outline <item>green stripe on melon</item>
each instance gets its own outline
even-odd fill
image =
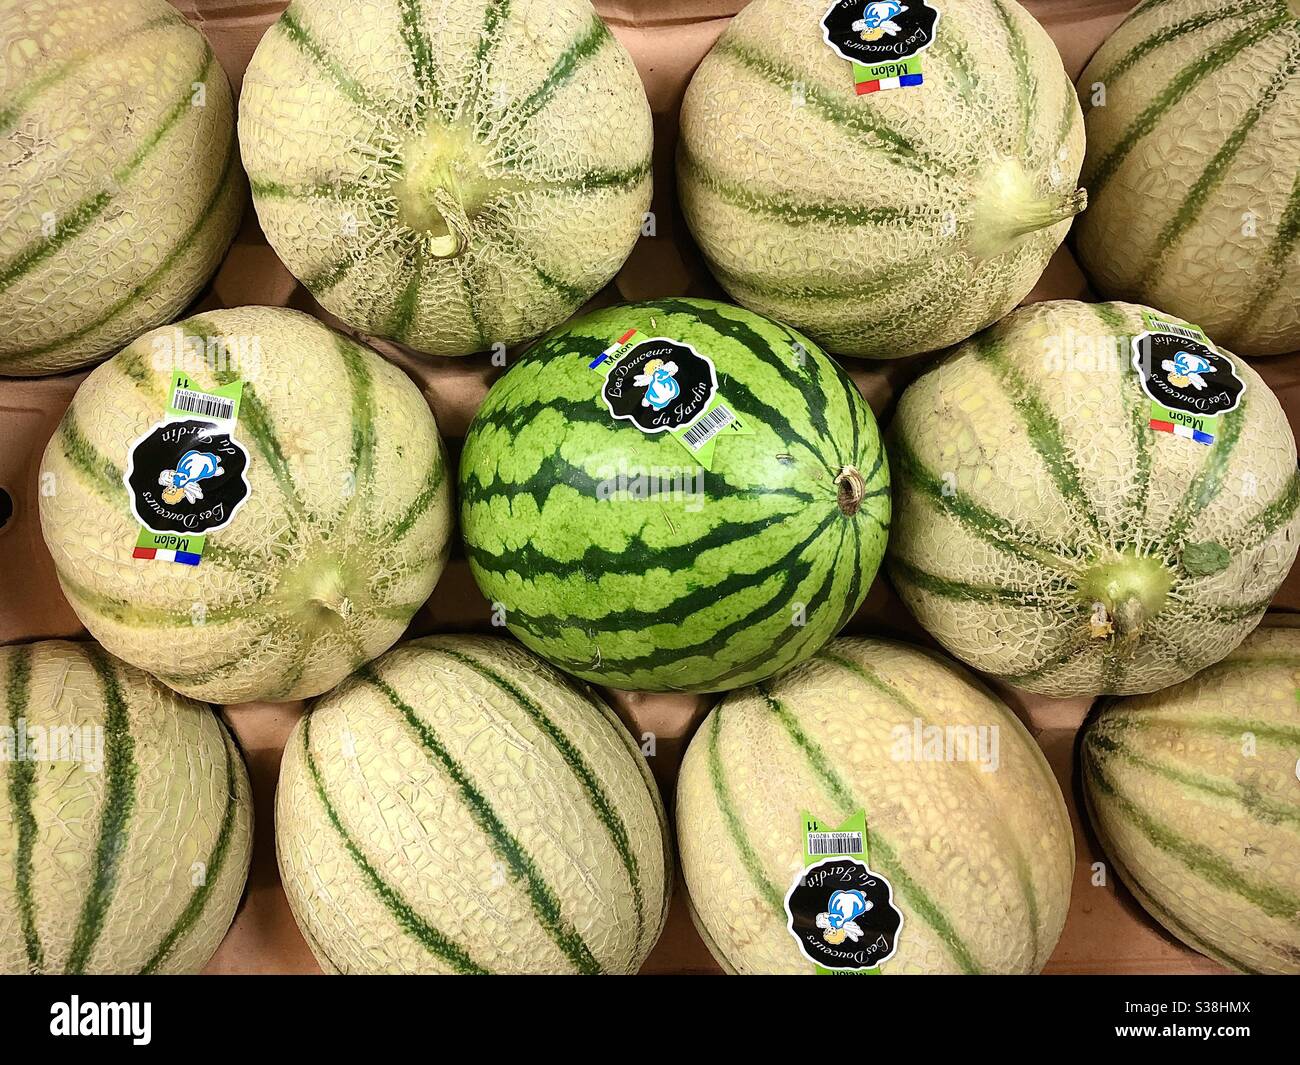
[[[923,85],[856,96],[851,65],[824,43],[821,20],[828,6],[821,0],[754,0],[736,17],[696,71],[683,102],[677,178],[686,220],[720,283],[741,304],[796,326],[833,353],[880,358],[900,357],[960,341],[1008,312],[1031,290],[1085,199],[1074,183],[1083,157],[1083,128],[1075,95],[1051,39],[1013,0],[976,0],[942,8],[934,44],[922,54]]]
[[[889,572],[904,601],[931,634],[965,662],[1030,690],[1054,696],[1150,691],[1178,681],[1224,657],[1255,626],[1293,562],[1300,533],[1300,487],[1294,440],[1277,398],[1247,365],[1227,353],[1246,388],[1237,409],[1220,417],[1212,447],[1149,429],[1150,406],[1132,366],[1131,338],[1144,329],[1138,306],[1057,301],[1024,308],[962,346],[906,389],[891,427],[897,533],[891,541]]]
[[[1295,774],[1300,752],[1300,728],[1296,724],[1296,693],[1300,688],[1300,633],[1291,628],[1259,628],[1224,660],[1183,683],[1157,693],[1107,701],[1085,729],[1082,745],[1084,784],[1091,821],[1123,881],[1161,925],[1194,948],[1242,972],[1300,973],[1300,816]]]
[[[850,380],[807,339],[783,326],[729,305],[694,299],[665,299],[590,313],[536,343],[494,386],[467,433],[460,471],[462,526],[472,573],[489,601],[503,605],[506,625],[528,646],[568,672],[595,682],[642,690],[717,690],[749,684],[805,658],[843,627],[865,597],[882,553],[889,521],[888,471],[873,417]],[[718,437],[712,469],[704,471],[681,444],[613,419],[599,394],[605,379],[588,367],[592,359],[631,328],[688,343],[714,363],[723,398],[751,433]],[[635,495],[638,479],[653,478],[655,491]]]
[[[608,707],[517,646],[498,638],[439,636],[401,645],[318,702],[289,738],[277,793],[277,848],[282,878],[296,920],[324,969],[346,973],[633,973],[639,968],[663,929],[673,869],[662,808],[644,760]]]
[[[1271,354],[1300,348],[1300,304],[1293,296],[1300,279],[1300,172],[1293,141],[1300,90],[1300,7],[1285,0],[1173,0],[1136,9],[1103,45],[1079,79],[1079,93],[1085,104],[1088,148],[1083,174],[1091,202],[1076,231],[1077,252],[1099,291],[1108,296],[1150,304],[1192,320],[1233,349],[1247,355]],[[1104,86],[1105,106],[1090,106],[1099,86]]]
[[[458,355],[531,338],[569,317],[615,274],[637,240],[650,197],[651,117],[633,62],[585,0],[560,0],[544,7],[505,0],[383,0],[361,13],[347,0],[292,4],[259,44],[242,85],[239,132],[260,222],[279,255],[326,309],[359,328],[437,355]]]
[[[1042,753],[1010,711],[968,675],[929,652],[888,641],[839,638],[801,666],[767,683],[729,694],[704,722],[686,753],[678,783],[676,819],[680,853],[694,920],[709,947],[727,969],[744,974],[812,972],[788,929],[784,898],[802,864],[801,813],[835,824],[865,808],[872,868],[887,878],[904,917],[897,953],[881,970],[890,973],[1038,972],[1051,954],[1064,922],[1073,872],[1073,840],[1064,801]],[[910,748],[915,727],[996,728],[998,769],[989,773],[974,761],[910,761],[899,753]]]
[[[445,452],[424,398],[406,376],[371,352],[299,312],[268,308],[213,311],[146,335],[93,372],[79,389],[46,451],[42,469],[56,489],[42,498],[42,528],[65,593],[85,625],[108,649],[186,694],[220,703],[317,695],[389,647],[430,593],[447,557],[451,518],[451,490]],[[140,525],[133,519],[123,479],[130,445],[162,416],[179,342],[185,367],[200,389],[245,379],[236,438],[249,451],[249,496],[229,526],[210,534],[202,563],[196,568],[131,558]]]
[[[16,190],[0,212],[0,313],[7,325],[0,343],[0,374],[45,374],[71,369],[99,358],[181,311],[216,268],[238,226],[245,184],[237,158],[232,97],[225,75],[203,36],[163,0],[101,2],[75,5],[12,6],[0,13],[0,46],[9,61],[0,84],[0,159]]]
[[[218,948],[242,895],[251,855],[252,809],[248,776],[233,740],[209,708],[179,696],[92,644],[49,642],[0,648],[0,690],[3,694],[4,756],[0,763],[0,853],[10,856],[0,872],[0,973],[169,973],[198,971]],[[82,741],[77,760],[67,743],[73,735]],[[25,735],[26,758],[18,758],[18,734]]]

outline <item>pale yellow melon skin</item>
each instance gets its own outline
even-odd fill
[[[1088,151],[1083,177],[1092,202],[1075,229],[1076,249],[1098,291],[1106,296],[1157,306],[1195,322],[1231,349],[1245,355],[1266,355],[1300,349],[1300,245],[1294,234],[1300,212],[1300,3],[1222,4],[1212,0],[1173,0],[1131,14],[1097,52],[1077,83],[1085,109]],[[1202,76],[1141,135],[1098,190],[1094,188],[1096,174],[1159,95],[1181,74],[1236,36],[1268,30],[1223,66]],[[1203,198],[1191,224],[1165,237],[1183,204],[1191,197]],[[1137,63],[1124,61],[1137,46],[1162,32],[1175,34],[1169,42],[1145,50]],[[1091,106],[1097,85],[1104,85],[1105,106]],[[1201,190],[1205,174],[1215,171],[1219,177]]]
[[[955,351],[905,390],[891,427],[894,505],[888,572],[906,603],[929,633],[967,664],[1030,690],[1055,697],[1145,692],[1176,683],[1228,654],[1260,621],[1269,600],[1292,566],[1300,540],[1295,441],[1277,398],[1247,364],[1222,348],[1244,383],[1240,434],[1217,478],[1219,487],[1171,542],[1167,542],[1180,507],[1216,468],[1225,437],[1209,447],[1146,427],[1151,409],[1132,368],[1130,338],[1144,329],[1138,306],[1054,301],[1026,307]],[[1118,560],[1126,548],[1146,558],[1173,582],[1167,596],[1132,638],[1094,635],[1090,619],[1102,594],[1082,588],[1088,570]],[[1068,459],[1099,528],[1091,529],[1084,508],[1064,493],[1036,447],[994,368],[981,359],[981,343],[1000,351],[1061,427]],[[1021,558],[972,530],[953,508],[974,505],[1008,523],[1006,536],[1044,548],[1032,558]],[[1232,556],[1225,569],[1196,578],[1181,563],[1188,544],[1218,543]],[[975,589],[969,596],[938,594],[903,571],[906,566]],[[906,450],[951,494],[937,498],[904,469]],[[1136,440],[1142,439],[1149,459],[1149,479],[1143,487]],[[1116,602],[1103,603],[1113,622]]]
[[[786,925],[785,913],[773,910],[748,870],[713,783],[713,745],[723,785],[764,876],[783,898],[803,866],[802,811],[836,825],[854,811],[838,799],[780,718],[787,714],[836,774],[858,807],[865,808],[872,868],[889,879],[903,918],[896,954],[880,968],[883,973],[955,973],[964,967],[917,907],[918,889],[944,914],[968,952],[969,968],[998,973],[1036,973],[1044,967],[1065,922],[1074,865],[1073,837],[1062,794],[1039,748],[1008,708],[959,668],[934,653],[891,641],[847,638],[833,641],[812,660],[762,686],[730,693],[701,725],[686,754],[678,781],[676,818],[680,858],[697,928],[725,969],[742,974],[813,973]],[[895,757],[895,726],[910,734],[918,717],[926,724],[995,726],[999,737],[999,769],[986,773],[973,761],[905,761]]]
[[[109,756],[125,747],[113,742],[103,681],[92,660],[98,652],[120,691],[129,734],[130,805],[101,927],[80,971],[122,975],[145,969],[205,883],[210,883],[196,917],[151,972],[194,973],[205,965],[224,937],[243,892],[251,855],[252,807],[248,775],[238,748],[211,708],[179,696],[143,673],[87,644],[52,641],[0,649],[0,691],[8,710],[1,722],[14,729],[16,700],[24,688],[15,681],[15,660],[25,655],[30,663],[21,715],[29,730],[90,727],[104,730],[103,762],[95,772],[89,762],[54,760],[19,763],[8,757],[0,766],[0,973],[63,972],[68,968],[86,900],[91,894],[110,778]],[[22,765],[33,767],[29,808],[35,825],[30,854],[32,914],[42,964],[33,965],[27,949],[16,872],[20,849],[13,780]],[[235,803],[220,864],[213,859],[229,803]],[[235,790],[228,788],[227,767]]]
[[[122,479],[130,446],[162,417],[173,375],[168,344],[179,327],[167,326],[144,336],[93,372],[78,390],[42,461],[41,523],[64,593],[88,630],[111,651],[187,695],[219,703],[304,698],[321,693],[392,645],[432,590],[447,558],[452,518],[445,452],[432,415],[418,389],[400,370],[306,315],[286,309],[251,307],[215,311],[186,320],[185,328],[224,338],[231,351],[240,340],[259,343],[260,356],[249,359],[236,439],[247,449],[249,494],[228,526],[210,534],[204,560],[196,567],[131,558],[140,526],[132,514]],[[372,415],[354,424],[354,411],[363,411],[342,356],[352,351],[369,377]],[[255,409],[272,428],[283,457],[283,479],[275,474],[281,463],[258,439],[251,420]],[[373,455],[368,476],[353,459],[354,427],[369,433]],[[202,388],[216,385],[214,373],[206,365],[190,376]]]
[[[935,43],[922,54],[924,85],[856,96],[851,66],[823,41],[821,23],[827,0],[755,0],[742,10],[696,71],[683,102],[678,167],[680,197],[686,219],[717,278],[738,303],[796,326],[835,354],[895,358],[952,344],[1002,317],[1030,292],[1081,204],[1018,237],[1006,231],[1017,205],[1036,198],[1063,205],[1073,194],[1085,147],[1078,104],[1053,42],[1029,14],[1012,0],[961,0],[941,4]],[[764,207],[774,203],[913,212],[907,219],[848,224],[839,218],[784,220]],[[1026,126],[1017,92],[1017,66],[1000,9],[1023,41],[1034,92]],[[877,123],[895,132],[929,158],[917,162],[867,129]],[[972,103],[963,103],[956,48],[979,70]],[[825,117],[826,107],[842,109],[864,128],[855,133]]]
[[[651,115],[631,58],[600,22],[587,0],[518,0],[491,35],[480,37],[491,7],[480,0],[424,0],[414,6],[431,53],[438,98],[422,120],[420,82],[402,32],[401,6],[394,0],[298,0],[264,36],[245,75],[240,102],[239,138],[261,224],[277,253],[327,310],[359,328],[437,355],[461,355],[532,338],[567,318],[621,268],[639,234],[650,197]],[[407,145],[414,138],[438,130],[464,142],[438,156],[446,166],[442,180],[468,208],[468,248],[452,258],[432,249],[430,231],[412,226],[392,188],[395,176],[415,170]],[[568,49],[594,31],[601,40],[526,123],[519,111]],[[351,99],[299,42],[305,33],[360,86]],[[581,175],[625,170],[638,167],[636,176],[590,190],[571,187]],[[432,213],[436,179],[415,180],[415,209]],[[481,63],[475,52],[487,39],[495,42]]]
[[[277,794],[276,837],[281,878],[296,920],[323,969],[345,973],[447,973],[455,969],[400,925],[330,818],[320,789],[368,865],[417,916],[461,947],[478,966],[493,972],[564,974],[575,968],[541,924],[507,858],[473,816],[458,786],[384,690],[366,680],[367,670],[318,701],[287,742]],[[401,645],[370,667],[444,749],[527,855],[558,901],[560,917],[585,942],[604,972],[635,974],[662,931],[672,883],[672,862],[662,804],[643,758],[613,713],[599,700],[511,641],[473,636],[436,636]],[[583,784],[554,741],[515,697],[481,672],[487,668],[545,715],[590,770],[623,828],[642,890],[640,931],[631,877]],[[306,727],[314,770],[303,750]]]
[[[227,78],[205,39],[166,0],[3,0],[0,13],[0,174],[0,279],[13,269],[14,277],[0,282],[0,375],[50,374],[92,363],[181,312],[217,268],[238,226],[246,189],[235,140],[233,103]],[[79,221],[78,207],[105,193],[111,198],[91,217]],[[35,257],[19,271],[25,256]]]
[[[1108,701],[1087,728],[1081,751],[1090,819],[1120,877],[1158,922],[1188,945],[1242,972],[1300,974],[1300,848],[1297,844],[1297,766],[1300,756],[1296,692],[1300,689],[1300,629],[1261,627],[1221,662],[1185,682],[1157,693]],[[1270,899],[1251,901],[1248,891]],[[1222,884],[1229,874],[1234,886]]]

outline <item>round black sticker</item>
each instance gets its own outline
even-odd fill
[[[804,956],[824,968],[857,970],[873,968],[893,957],[904,917],[892,902],[892,886],[860,860],[849,857],[833,857],[817,862],[798,875],[785,900],[789,929]]]
[[[1148,397],[1170,409],[1208,417],[1231,411],[1237,407],[1245,385],[1237,375],[1230,359],[1201,342],[1163,332],[1143,333],[1134,340],[1133,364],[1139,375],[1143,391]]]
[[[669,431],[688,425],[706,409],[717,391],[717,380],[712,362],[692,347],[666,338],[651,338],[640,342],[621,358],[609,373],[602,388],[602,395],[609,410],[615,418],[630,420],[646,433]]]
[[[939,12],[921,0],[840,0],[831,6],[822,19],[824,39],[831,48],[844,59],[866,65],[900,61],[916,55],[933,44]]]
[[[246,451],[227,431],[214,423],[200,420],[179,420],[160,423],[152,427],[131,449],[125,481],[134,514],[143,526],[153,531],[200,535],[226,526],[250,492],[244,476],[248,460]]]

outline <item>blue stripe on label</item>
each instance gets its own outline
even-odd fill
[[[919,73],[914,74],[904,74],[899,77],[899,86],[902,87],[919,85],[923,83],[923,75]]]
[[[201,555],[195,553],[180,551],[176,551],[174,561],[181,564],[193,566],[200,564],[201,559]]]
[[[1214,440],[1213,436],[1198,430],[1193,430],[1193,441],[1204,444],[1212,444]]]
[[[607,359],[608,353],[603,351],[598,357],[589,364],[589,369],[594,369]]]

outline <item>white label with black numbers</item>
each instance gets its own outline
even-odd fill
[[[693,425],[681,434],[681,439],[693,452],[697,452],[713,438],[737,420],[735,415],[728,407],[718,402],[711,410],[707,412]]]
[[[177,388],[173,394],[171,406],[177,410],[220,421],[228,421],[234,419],[235,403],[232,399],[192,390]]]
[[[863,835],[858,832],[810,832],[807,837],[807,846],[809,855],[850,855],[863,853]]]
[[[1197,328],[1153,318],[1152,324],[1158,327],[1159,331],[1165,332],[1192,341],[1203,342],[1207,339],[1203,331]]]

